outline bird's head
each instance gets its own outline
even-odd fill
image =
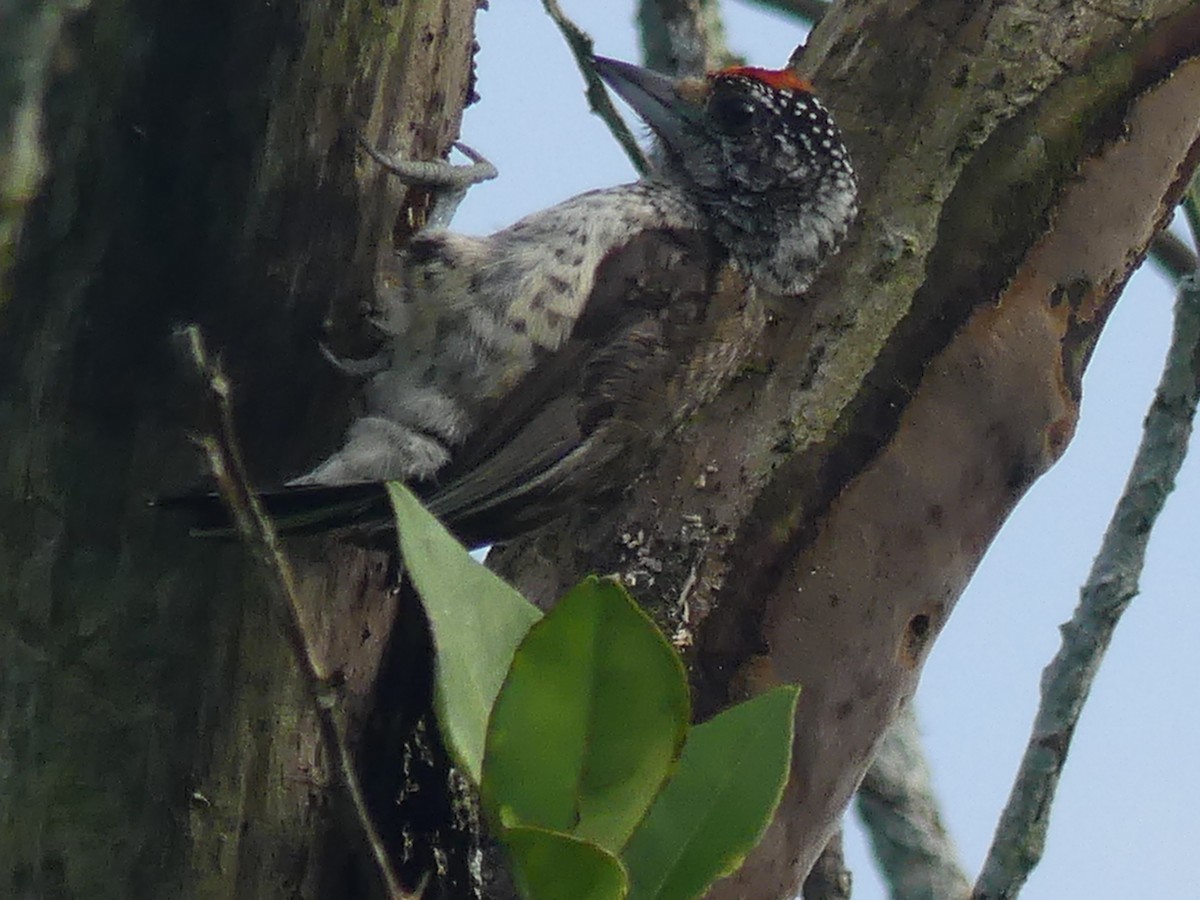
[[[811,85],[791,69],[729,68],[698,78],[676,80],[624,62],[596,57],[596,70],[651,128],[661,144],[661,176],[679,185],[699,203],[737,265],[760,287],[779,294],[797,294],[808,288],[822,261],[836,248],[856,212],[856,186],[852,166],[837,126],[812,91]]]

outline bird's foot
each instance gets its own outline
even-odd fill
[[[442,160],[424,161],[410,160],[384,154],[360,137],[360,142],[369,156],[390,173],[407,185],[424,187],[436,196],[434,206],[428,217],[427,225],[437,227],[446,227],[470,187],[498,176],[498,170],[484,156],[462,142],[455,142],[454,147],[470,160],[470,164],[458,165]]]
[[[389,358],[387,353],[381,352],[367,358],[358,359],[338,356],[323,343],[319,345],[320,353],[337,371],[352,378],[366,378],[388,369]]]
[[[464,190],[478,183],[498,177],[498,170],[481,154],[462,142],[456,142],[452,145],[472,161],[465,165],[458,165],[442,160],[424,161],[410,160],[388,155],[375,148],[363,139],[361,143],[368,155],[404,183],[410,185],[417,185],[437,190]]]

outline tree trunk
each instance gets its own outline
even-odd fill
[[[365,339],[355,331],[359,306],[372,289],[377,255],[390,247],[404,191],[357,151],[357,136],[418,159],[446,152],[470,94],[475,0],[209,2],[92,2],[24,4],[4,14],[0,87],[0,194],[0,435],[0,896],[39,898],[364,896],[376,889],[372,873],[327,811],[326,776],[309,703],[266,602],[263,584],[239,546],[198,542],[146,504],[153,495],[199,482],[198,457],[186,439],[201,398],[169,336],[177,324],[199,322],[233,378],[242,442],[256,475],[270,484],[300,471],[336,440],[351,414],[352,389],[320,359],[319,342],[350,351]],[[316,540],[290,544],[321,653],[344,676],[343,699],[356,729],[363,717],[395,610],[384,556]]]
[[[317,345],[361,349],[355,316],[401,215],[402,191],[356,153],[356,136],[420,159],[445,152],[470,91],[472,0],[172,4],[36,3],[5,18],[0,107],[6,162],[0,176],[0,462],[0,860],[0,894],[13,897],[360,896],[377,890],[370,867],[330,813],[315,723],[257,576],[240,547],[192,541],[144,501],[199,474],[185,436],[199,401],[168,336],[177,323],[199,321],[235,383],[240,435],[257,477],[276,483],[327,451],[350,416],[352,391],[321,362]],[[692,635],[697,706],[707,713],[779,679],[803,683],[794,772],[780,815],[742,873],[718,887],[715,897],[792,897],[849,798],[884,727],[912,691],[929,647],[994,533],[1028,484],[1061,453],[1073,431],[1081,374],[1108,311],[1194,165],[1200,89],[1200,15],[1183,0],[1097,4],[861,2],[836,8],[814,36],[806,61],[846,132],[863,185],[863,213],[848,246],[804,303],[781,306],[758,364],[681,435],[619,509],[576,512],[574,524],[509,547],[502,565],[543,602],[588,571],[616,571],[683,636]],[[364,722],[396,609],[384,555],[313,539],[289,544],[322,656],[344,675],[343,699],[356,734]]]
[[[850,241],[802,303],[782,303],[759,362],[686,429],[615,509],[577,511],[572,524],[507,547],[497,564],[526,594],[548,603],[584,571],[618,572],[679,638],[695,640],[690,660],[698,710],[706,715],[778,681],[801,683],[792,776],[776,819],[740,873],[716,885],[711,898],[791,898],[828,839],[893,715],[912,695],[928,651],[993,536],[1022,494],[1062,453],[1074,432],[1083,371],[1109,312],[1156,229],[1164,224],[1195,166],[1200,125],[1200,10],[1183,0],[1142,3],[903,3],[875,0],[836,5],[814,33],[803,62],[843,128],[860,176],[862,213]]]

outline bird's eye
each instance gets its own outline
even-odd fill
[[[739,135],[747,133],[752,127],[755,115],[755,106],[745,97],[727,94],[715,94],[709,102],[708,111],[715,126],[724,133],[731,135]]]

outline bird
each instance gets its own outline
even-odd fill
[[[751,353],[763,325],[762,296],[800,298],[841,242],[857,213],[857,188],[852,163],[838,127],[805,78],[792,68],[730,67],[693,78],[675,79],[626,62],[595,56],[595,71],[647,125],[656,143],[653,171],[636,182],[584,193],[480,238],[438,227],[422,230],[385,263],[371,319],[381,336],[382,350],[368,361],[332,359],[345,372],[364,379],[365,413],[351,424],[341,447],[306,473],[260,496],[283,532],[388,531],[392,515],[382,483],[404,480],[461,539],[475,545],[504,541],[552,520],[569,505],[625,486],[674,429],[726,384]],[[228,521],[215,493],[178,496],[164,504],[190,510],[198,534],[227,534]]]

